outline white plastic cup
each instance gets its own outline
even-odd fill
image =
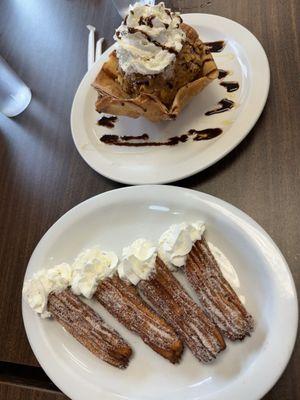
[[[8,117],[13,117],[19,114],[25,110],[29,104],[31,100],[32,95],[30,90],[0,55],[0,112]]]
[[[135,4],[138,0],[113,0],[115,7],[122,18],[124,19],[124,18],[128,12],[129,5],[131,5]],[[153,5],[155,4],[155,0],[139,0],[139,3]]]

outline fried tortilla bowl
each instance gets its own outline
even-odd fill
[[[213,80],[217,78],[218,74],[217,67],[209,50],[200,40],[196,31],[189,25],[182,23],[180,28],[186,32],[186,42],[194,49],[199,49],[197,64],[199,68],[199,60],[201,67],[197,76],[192,80],[180,86],[180,80],[174,88],[178,88],[168,105],[161,100],[160,90],[168,90],[165,84],[162,89],[161,82],[157,81],[157,89],[152,92],[147,92],[146,87],[142,85],[138,95],[129,94],[125,91],[120,83],[120,74],[117,56],[115,50],[110,54],[108,61],[104,63],[100,71],[92,85],[98,92],[98,98],[96,102],[96,110],[100,112],[137,118],[142,116],[154,122],[165,120],[175,119],[190,99],[202,90]],[[189,71],[179,70],[179,75],[186,77]],[[188,58],[184,64],[189,64]],[[158,79],[156,74],[154,79]]]

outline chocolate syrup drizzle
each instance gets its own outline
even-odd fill
[[[167,47],[155,40],[154,40],[145,32],[136,28],[130,27],[128,27],[128,32],[132,34],[139,32],[140,33],[146,37],[148,41],[152,43],[156,46],[161,48],[173,54],[178,54],[178,51],[172,47]],[[153,22],[152,22],[155,17],[155,15],[151,15],[147,17],[145,17],[141,16],[138,23],[141,27],[141,25],[145,25],[150,27],[153,28]],[[120,40],[121,36],[120,32],[116,31],[116,35]],[[124,20],[124,25],[127,25],[127,15]],[[167,30],[169,26],[170,25],[165,23],[165,27]],[[171,17],[171,13],[167,11],[166,11],[169,16]],[[180,23],[182,23],[182,20],[180,16]],[[133,14],[133,10],[129,11]]]
[[[209,48],[210,52],[221,52],[224,48],[226,46],[226,42],[222,40],[218,41],[210,42],[206,42],[205,45]]]
[[[200,130],[190,129],[189,131],[189,135],[194,135],[193,140],[196,141],[205,140],[209,140],[214,138],[218,136],[222,133],[222,129],[218,128],[209,128],[204,130]]]
[[[145,133],[144,134],[137,136],[130,135],[126,135],[120,136],[120,138],[122,141],[139,140],[145,140],[145,141],[149,139],[149,135]]]
[[[151,15],[147,17],[145,17],[141,16],[138,23],[140,25],[145,25],[150,27],[153,28],[153,22],[152,22],[155,17],[155,15]]]
[[[222,69],[220,69],[218,70],[219,74],[218,75],[218,79],[222,79],[226,77],[229,73],[230,72]]]
[[[208,140],[212,139],[218,136],[222,133],[222,129],[218,128],[207,128],[209,129],[200,130],[190,129],[187,134],[171,137],[167,141],[163,142],[148,141],[149,135],[145,134],[138,136],[132,136],[104,135],[100,138],[100,142],[110,145],[124,146],[131,147],[146,147],[169,146],[173,146],[182,143],[189,141],[188,140],[191,136],[193,141]],[[137,140],[141,140],[143,142],[138,142]]]
[[[157,41],[152,39],[147,33],[136,28],[130,27],[128,27],[128,32],[132,34],[136,33],[140,33],[146,37],[149,42],[150,42],[156,46],[162,48],[162,49],[167,51],[170,53],[178,55],[178,51],[172,47],[168,47],[162,44]],[[120,38],[119,35],[118,37]]]
[[[217,103],[221,106],[220,107],[206,112],[205,115],[208,116],[215,114],[222,113],[226,111],[228,111],[233,108],[234,104],[234,102],[228,99],[223,99]]]
[[[229,81],[225,82],[222,82],[219,84],[227,89],[227,92],[233,92],[238,90],[239,88],[239,83],[234,81]]]
[[[104,116],[98,120],[97,123],[98,125],[107,127],[108,128],[114,128],[115,124],[116,120],[117,122],[117,118],[116,116],[112,116],[108,117]]]

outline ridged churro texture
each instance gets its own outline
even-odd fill
[[[123,369],[127,367],[132,351],[130,347],[115,330],[108,326],[94,310],[83,302],[69,290],[65,290],[60,292],[51,292],[48,298],[48,309],[51,313],[54,319],[58,322],[77,340],[97,357],[116,367]]]
[[[200,240],[196,241],[187,258],[185,269],[185,273],[188,280],[198,295],[202,308],[218,327],[224,336],[232,340],[241,340],[250,335],[254,324],[252,316],[247,311],[230,285],[224,277],[216,261],[207,244],[206,240],[203,238]]]
[[[152,304],[157,311],[174,329],[183,341],[200,361],[205,362],[213,360],[221,350],[225,349],[226,346],[222,336],[217,327],[210,320],[202,310],[191,298],[159,257],[156,260],[155,270],[148,280],[141,280],[138,285],[138,288],[146,299]]]
[[[111,278],[107,278],[99,284],[93,297],[100,302],[112,315],[128,329],[132,331],[141,337],[143,341],[159,354],[173,363],[178,362],[182,353],[183,347],[181,341],[173,329],[146,304],[140,296],[136,288],[131,284],[122,280],[116,274]]]

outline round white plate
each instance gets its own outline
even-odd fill
[[[114,129],[98,126],[96,121],[101,117],[95,110],[96,92],[91,86],[102,65],[114,47],[109,48],[86,74],[79,87],[74,99],[71,115],[71,126],[74,142],[80,154],[91,167],[102,175],[119,182],[130,184],[166,183],[181,179],[203,170],[223,157],[239,144],[252,128],[262,111],[268,95],[270,74],[268,60],[260,43],[247,29],[233,21],[219,16],[206,14],[185,14],[183,20],[194,27],[203,41],[225,40],[227,44],[222,53],[213,53],[218,68],[231,71],[224,81],[238,81],[241,88],[237,91],[228,94],[218,79],[213,82],[191,101],[175,121],[152,123],[144,118],[135,119],[124,117],[119,117]],[[134,135],[149,134],[151,140],[160,141],[175,136],[187,133],[189,129],[204,129],[207,128],[221,128],[224,132],[215,139],[197,142],[191,141],[172,147],[167,146],[157,147],[120,147],[103,144],[99,139],[103,134]],[[206,117],[205,112],[214,109],[222,98],[232,99],[236,105],[232,110]]]
[[[85,201],[68,212],[54,224],[41,240],[30,259],[25,278],[30,278],[35,271],[64,261],[71,262],[77,254],[85,248],[98,244],[104,249],[111,249],[120,255],[122,247],[139,237],[146,237],[154,241],[172,223],[201,219],[206,222],[208,239],[226,255],[234,267],[226,271],[226,276],[255,319],[256,327],[251,337],[237,343],[227,342],[227,348],[213,363],[206,365],[199,363],[186,348],[180,364],[173,365],[155,353],[135,335],[131,333],[110,316],[101,306],[92,301],[88,303],[100,313],[109,324],[115,327],[134,349],[134,356],[126,370],[119,370],[98,359],[76,341],[53,320],[42,320],[23,302],[23,317],[27,335],[33,350],[42,367],[58,387],[73,400],[115,400],[119,399],[142,400],[230,400],[235,399],[252,400],[261,398],[274,384],[286,366],[293,348],[297,329],[297,297],[291,273],[280,251],[264,230],[243,212],[223,201],[209,195],[176,187],[160,186],[137,186],[107,192]],[[184,286],[193,295],[181,274],[177,274]]]

